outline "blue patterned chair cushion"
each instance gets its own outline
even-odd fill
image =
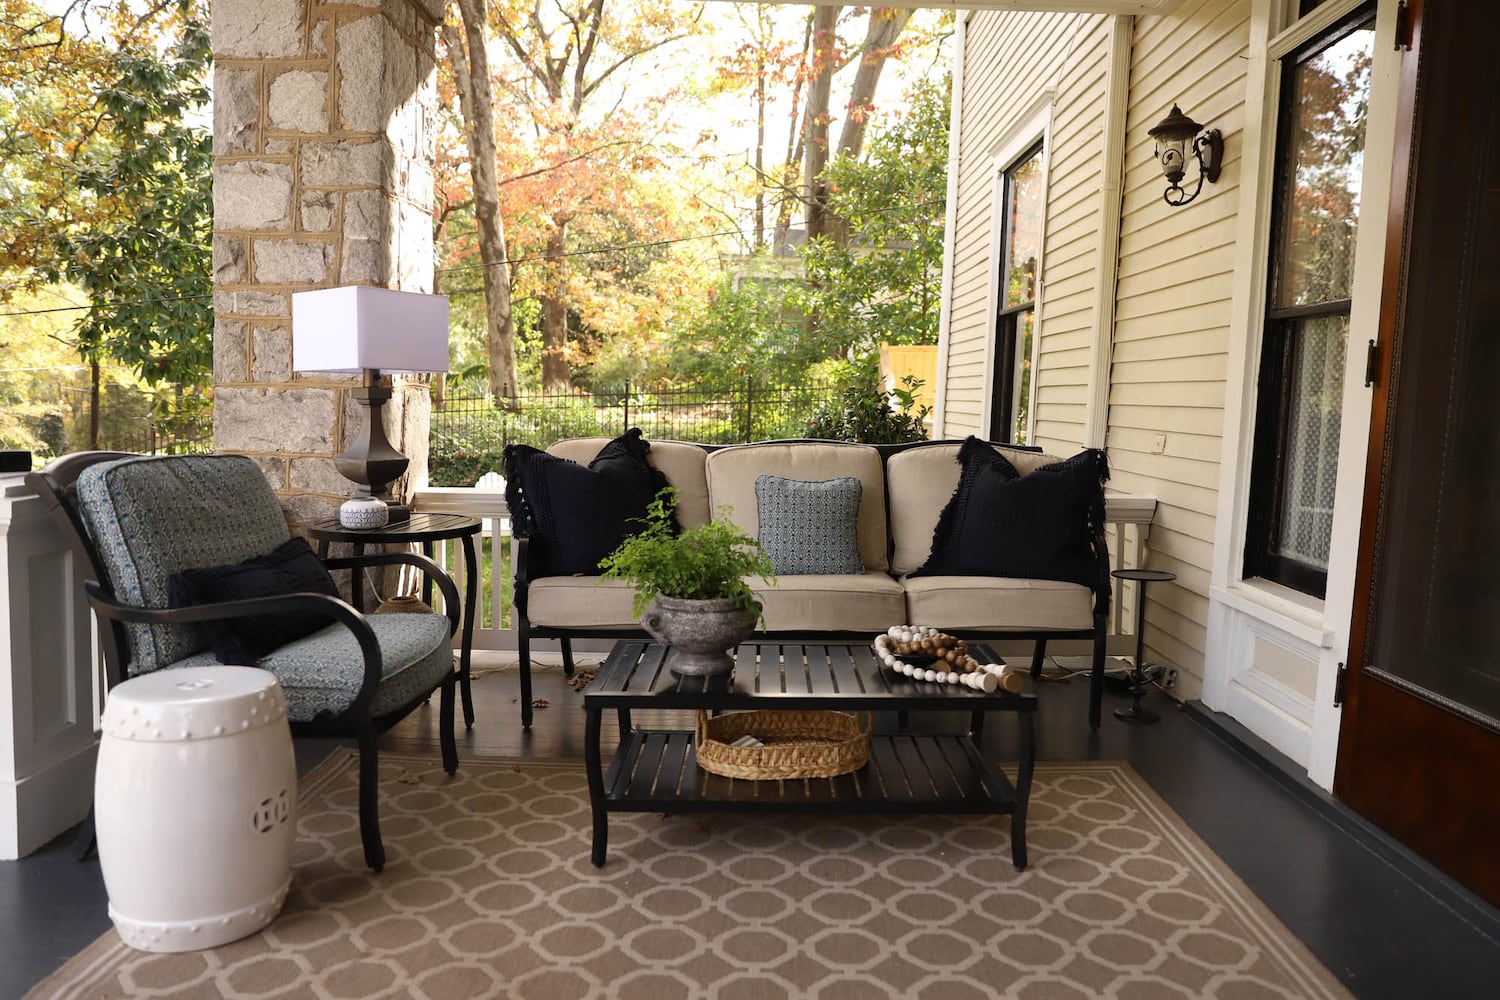
[[[857,523],[862,491],[861,481],[853,476],[813,482],[760,474],[755,481],[759,540],[769,556],[778,575],[841,574],[861,574],[864,569],[857,542]]]
[[[358,644],[347,627],[338,623],[290,643],[256,662],[275,675],[285,694],[291,722],[309,722],[321,713],[343,713],[352,703],[363,680],[363,661]],[[370,709],[376,718],[403,706],[433,690],[454,667],[446,616],[429,613],[370,614],[367,619],[376,635],[382,654],[383,680]],[[169,664],[170,668],[217,665],[213,652],[202,652]]]
[[[184,569],[240,563],[270,553],[291,537],[282,509],[258,465],[249,457],[234,455],[195,455],[130,458],[93,466],[78,477],[77,492],[79,511],[109,574],[111,587],[123,603],[152,608],[168,608],[168,577]],[[130,674],[153,670],[195,654],[207,646],[203,631],[188,625],[156,626],[127,625]]]

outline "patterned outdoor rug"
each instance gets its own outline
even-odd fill
[[[391,862],[379,877],[363,869],[356,820],[356,757],[341,751],[302,781],[295,883],[284,912],[262,934],[206,952],[158,956],[128,950],[111,931],[33,991],[35,997],[345,997],[702,998],[1053,998],[1345,997],[1349,995],[1125,764],[1040,764],[1031,804],[1029,870],[1018,874],[1009,863],[1008,818],[611,815],[609,863],[598,870],[589,861],[589,812],[585,776],[577,764],[469,759],[451,780],[428,759],[384,755],[381,822]]]

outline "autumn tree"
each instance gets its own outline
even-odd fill
[[[668,252],[579,256],[579,252],[600,246],[650,244],[672,237],[678,214],[669,195],[650,179],[665,170],[670,87],[642,86],[638,75],[658,52],[698,30],[698,12],[664,0],[629,5],[587,0],[550,4],[520,0],[492,0],[488,20],[497,140],[488,158],[471,141],[469,161],[494,160],[496,196],[493,208],[480,197],[482,167],[440,169],[440,223],[448,290],[454,293],[460,268],[484,267],[487,293],[505,277],[517,317],[529,314],[521,304],[535,298],[543,388],[550,392],[565,391],[586,351],[590,321],[613,332],[629,324],[623,314],[653,308],[645,274],[670,262]],[[462,46],[471,65],[453,65],[455,79],[467,75],[473,86],[472,107],[481,104],[475,39]],[[491,215],[504,246],[485,245],[484,230]],[[455,25],[444,31],[449,52],[460,51]],[[516,342],[524,348],[529,330],[517,323]],[[453,88],[461,104],[467,95],[461,79]],[[464,238],[468,214],[476,240]],[[487,266],[510,259],[510,269]]]
[[[493,115],[492,77],[487,50],[488,3],[484,0],[456,0],[457,18],[450,15],[443,24],[442,35],[455,85],[467,143],[471,201],[477,231],[485,304],[485,342],[490,393],[497,400],[508,400],[513,406],[518,389],[514,322],[511,299],[511,279],[496,171],[496,136]]]

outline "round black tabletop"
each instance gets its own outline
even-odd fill
[[[376,528],[346,528],[334,518],[309,525],[307,531],[312,538],[319,541],[354,542],[365,544],[404,543],[438,541],[478,534],[483,526],[480,519],[469,515],[444,513],[412,513],[409,520]]]
[[[1178,576],[1173,572],[1162,570],[1126,568],[1113,570],[1111,575],[1117,579],[1145,582],[1163,582],[1175,580]]]

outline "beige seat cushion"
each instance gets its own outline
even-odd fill
[[[529,584],[527,606],[528,618],[532,624],[541,626],[579,628],[614,628],[634,626],[639,622],[632,610],[634,588],[623,581],[611,580],[600,582],[599,576],[556,576],[532,580]]]
[[[1005,631],[1010,630],[1092,629],[1094,596],[1088,587],[1068,582],[992,577],[938,576],[904,578],[907,622],[943,628]]]
[[[664,474],[669,484],[680,490],[676,514],[679,525],[684,529],[709,522],[710,515],[705,468],[706,452],[696,444],[673,441],[650,441],[649,463]],[[590,463],[611,439],[602,437],[566,439],[547,448],[548,453],[584,465]]]
[[[865,571],[884,571],[888,565],[883,469],[879,453],[871,446],[830,442],[771,442],[728,447],[708,455],[707,470],[710,510],[724,505],[732,509],[731,519],[752,537],[758,537],[759,523],[755,489],[755,479],[762,474],[812,482],[852,476],[860,480],[862,489],[856,528],[857,543]]]
[[[957,460],[962,442],[945,442],[914,447],[890,456],[887,463],[891,532],[894,545],[890,571],[903,576],[921,567],[929,557],[938,520],[956,490],[962,469]],[[1022,475],[1061,460],[1054,456],[1001,446],[994,446]]]
[[[905,605],[901,584],[882,572],[857,574],[778,576],[776,587],[767,586],[762,579],[752,580],[752,586],[764,607],[764,629],[769,632],[788,631],[857,631],[874,633],[904,621]]]

